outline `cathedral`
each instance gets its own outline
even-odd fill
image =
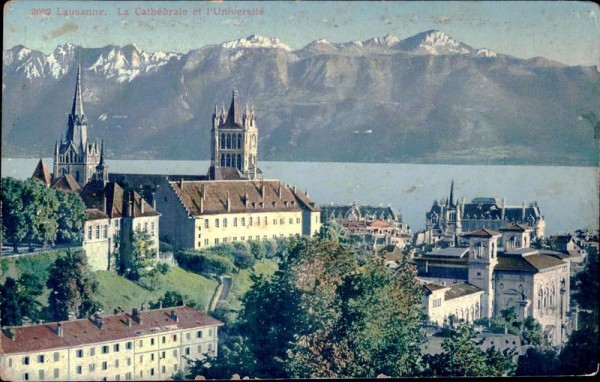
[[[152,246],[158,249],[159,225],[159,213],[135,191],[126,191],[118,184],[108,180],[108,167],[104,155],[104,141],[99,145],[97,141],[92,142],[88,140],[88,120],[84,113],[81,80],[81,68],[78,63],[75,91],[71,112],[68,117],[67,135],[55,144],[53,160],[53,174],[49,173],[41,158],[31,177],[40,181],[50,188],[79,193],[86,207],[85,215],[84,236],[82,245],[88,259],[91,270],[108,270],[117,268],[116,254],[121,246],[130,246],[135,231],[146,231],[152,242]]]
[[[224,106],[219,110],[215,105],[215,110],[212,116],[211,143],[211,163],[208,174],[208,179],[212,180],[239,179],[249,179],[254,180],[262,178],[262,173],[258,167],[257,161],[258,143],[258,131],[256,123],[256,117],[253,106],[250,110],[247,104],[242,115],[240,111],[236,92],[234,89],[229,109],[226,113]]]

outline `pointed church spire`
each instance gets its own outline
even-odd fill
[[[227,121],[226,119],[227,124],[236,124],[241,126],[241,118],[238,104],[237,99],[237,91],[233,90],[231,103],[227,116]]]
[[[450,197],[448,203],[449,206],[452,207],[454,206],[454,195],[453,191],[454,187],[454,179],[452,179],[450,193]]]
[[[102,139],[101,144],[100,158],[99,165],[102,166],[104,165],[104,139]]]
[[[84,113],[83,110],[83,102],[81,86],[81,73],[80,56],[80,52],[78,58],[77,75],[77,79],[74,99],[71,114],[76,115],[82,117]]]

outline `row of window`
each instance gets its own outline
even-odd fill
[[[144,222],[144,231],[153,237],[156,234],[155,229],[155,222],[151,222],[150,224],[150,228],[148,222]],[[142,229],[141,223],[139,221],[136,226],[136,230],[139,231]]]
[[[222,239],[218,238],[214,238],[214,245],[218,245],[222,243],[226,244],[230,241],[228,237],[223,237]],[[205,239],[202,245],[202,241],[198,241],[198,247],[207,246],[211,245],[209,239]],[[278,238],[283,238],[286,236],[283,234],[279,234],[279,236],[273,233],[272,238],[274,239]],[[290,233],[287,237],[299,236],[299,234],[294,234]],[[246,236],[240,236],[241,241],[246,241]],[[256,235],[254,240],[260,240],[260,235]],[[263,235],[263,240],[267,240],[269,235]],[[233,237],[231,242],[237,242],[237,237]],[[248,236],[247,239],[248,241],[253,240],[252,236]],[[199,235],[199,239],[200,237],[202,235]]]
[[[94,225],[93,228],[90,224],[90,226],[88,226],[87,238],[88,240],[92,240],[94,238],[97,240],[101,238],[101,230],[102,232],[102,238],[106,239],[108,236],[108,225]],[[92,234],[95,232],[95,235]]]
[[[261,226],[261,219],[264,225],[268,225],[268,217],[264,216],[262,219],[259,217],[255,218],[251,217],[248,218],[248,226]],[[221,228],[221,221],[223,229],[228,227],[228,219],[226,218],[220,219],[216,217],[214,224],[215,228]],[[241,226],[246,226],[246,218],[244,217],[238,219],[236,216],[233,220],[233,227],[238,227],[238,221]],[[285,225],[285,218],[272,218],[272,225]],[[210,220],[205,218],[204,223],[204,228],[210,228]],[[294,218],[291,217],[287,219],[289,224],[294,224]],[[296,224],[300,224],[302,219],[298,217],[295,220]],[[201,226],[198,227],[201,229]]]

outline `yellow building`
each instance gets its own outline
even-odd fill
[[[304,235],[313,235],[320,230],[320,210],[305,194],[295,187],[291,187],[276,180],[256,180],[198,181],[180,180],[166,182],[158,188],[156,200],[157,210],[161,211],[160,228],[161,234],[177,247],[198,249],[226,243],[262,240]]]
[[[111,380],[166,380],[179,371],[187,367],[187,359],[194,359],[217,354],[218,329],[223,323],[189,307],[178,307],[139,312],[134,309],[132,313],[12,328],[2,331],[0,347],[0,379],[16,381]]]

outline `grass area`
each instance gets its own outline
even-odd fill
[[[232,279],[232,286],[226,301],[230,309],[237,310],[241,308],[241,300],[245,293],[249,290],[252,285],[250,278],[251,273],[254,271],[258,274],[267,275],[272,275],[278,268],[278,264],[273,260],[267,259],[263,259],[256,262],[252,271],[251,269],[241,270],[238,273],[230,275]]]
[[[179,292],[180,294],[189,296],[192,301],[199,305],[205,310],[208,306],[209,302],[215,291],[218,282],[200,275],[190,272],[178,267],[171,266],[165,275],[159,274],[155,290],[150,291],[127,279],[109,271],[101,271],[95,272],[95,277],[98,282],[98,291],[96,297],[97,301],[103,305],[104,311],[108,314],[112,314],[113,310],[118,307],[128,311],[135,307],[139,308],[144,303],[155,302],[169,290]]]

